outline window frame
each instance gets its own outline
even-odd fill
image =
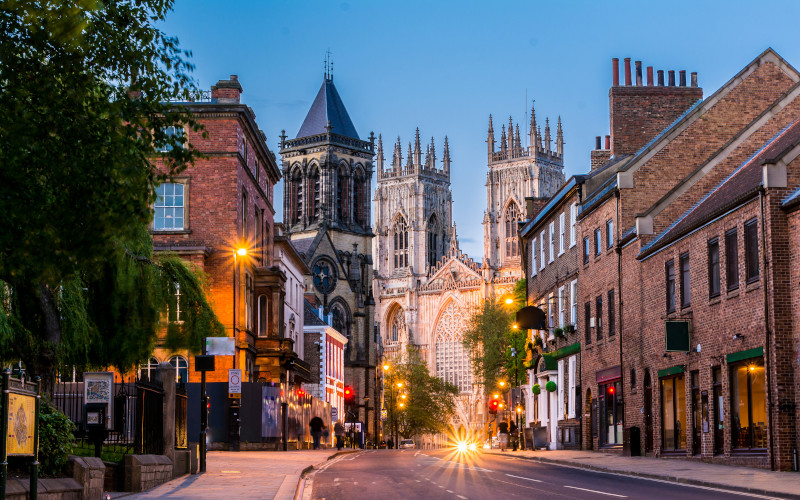
[[[578,303],[577,290],[578,280],[576,279],[570,283],[571,315],[571,324],[577,325],[578,307]]]
[[[726,287],[728,292],[738,289],[740,284],[739,271],[738,244],[738,228],[735,227],[725,232],[726,282]]]
[[[576,228],[577,220],[577,202],[572,202],[570,210],[570,248],[574,247],[577,243],[577,232]]]
[[[590,260],[591,250],[589,238],[588,236],[587,236],[583,238],[583,263],[584,265],[588,265]]]
[[[595,253],[595,257],[599,257],[602,253],[602,231],[600,227],[595,229],[594,234]]]
[[[715,237],[707,241],[708,271],[708,277],[709,297],[714,298],[719,296],[721,292],[720,266],[719,243],[719,237]]]
[[[679,256],[680,280],[680,299],[681,309],[691,307],[691,277],[690,256],[688,251]]]
[[[177,178],[170,182],[165,182],[160,184],[155,188],[157,197],[153,204],[153,222],[151,226],[153,232],[161,233],[176,232],[181,232],[188,231],[189,226],[188,221],[188,210],[189,200],[188,196],[189,186],[188,178]],[[157,228],[156,224],[158,208],[167,209],[174,209],[181,208],[182,220],[182,225],[180,228],[176,227],[168,227]],[[158,206],[159,200],[166,200],[166,196],[171,196],[175,199],[174,189],[172,195],[159,195],[157,191],[165,185],[177,186],[181,186],[182,194],[180,195],[182,199],[182,205],[166,205]],[[162,220],[167,220],[165,216]],[[173,220],[175,219],[173,214]]]
[[[607,307],[608,311],[608,337],[614,336],[616,332],[615,325],[615,292],[613,288],[607,292],[607,297],[608,303]]]
[[[565,254],[565,229],[566,213],[562,212],[559,216],[559,255]]]
[[[675,265],[674,259],[670,259],[665,262],[665,279],[666,301],[666,309],[667,313],[673,313],[676,309],[677,301],[675,283]]]
[[[592,340],[591,331],[591,301],[589,301],[584,303],[585,327],[585,344],[587,345],[591,344]]]
[[[598,341],[602,340],[603,336],[602,324],[603,304],[603,297],[604,296],[600,295],[595,298],[595,334]]]
[[[759,246],[758,243],[758,218],[753,218],[744,223],[745,263],[745,276],[746,284],[756,283],[760,278]]]
[[[613,224],[613,219],[609,219],[606,223],[606,235],[607,243],[606,248],[609,250],[613,248],[614,243]]]
[[[551,221],[548,228],[549,234],[549,256],[548,263],[554,262],[555,254],[555,222]]]

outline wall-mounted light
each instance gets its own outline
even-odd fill
[[[737,333],[732,336],[733,340],[737,340],[744,339],[744,335],[739,333]]]

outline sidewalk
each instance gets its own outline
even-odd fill
[[[145,492],[133,494],[115,494],[111,498],[140,499],[233,499],[237,500],[260,499],[293,500],[301,474],[310,467],[321,464],[338,453],[334,449],[320,450],[282,451],[209,452],[207,458],[207,473],[183,476]]]
[[[754,494],[769,495],[800,499],[800,472],[777,472],[746,467],[722,465],[689,460],[645,457],[627,457],[616,454],[589,451],[563,450],[503,452],[492,450],[483,453],[511,456],[547,463],[557,464],[593,470],[702,486],[726,489]]]

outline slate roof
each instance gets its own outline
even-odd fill
[[[307,253],[313,242],[315,237],[306,238],[291,240],[291,244],[297,252],[299,254],[305,258],[307,257],[306,253]]]
[[[304,299],[304,326],[326,326],[327,324],[318,317],[317,311],[308,301]]]
[[[736,168],[731,174],[668,227],[642,250],[640,258],[650,254],[687,234],[703,223],[726,212],[751,195],[763,184],[762,166],[766,163],[772,163],[800,143],[800,122],[793,122],[768,141],[749,158]]]
[[[298,133],[296,138],[306,137],[326,133],[326,127],[329,121],[332,127],[332,133],[356,139],[360,139],[345,107],[331,79],[325,77],[322,85]]]

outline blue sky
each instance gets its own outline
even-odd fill
[[[800,2],[792,1],[575,1],[355,1],[222,1],[178,0],[163,29],[179,38],[182,47],[192,51],[196,78],[203,89],[236,73],[244,89],[243,101],[254,109],[259,125],[267,134],[269,147],[277,152],[281,129],[294,138],[322,82],[324,53],[330,48],[334,64],[334,80],[361,138],[382,133],[390,162],[392,145],[399,134],[406,145],[418,126],[424,142],[434,136],[440,157],[445,134],[451,145],[453,209],[463,251],[480,260],[483,253],[481,222],[485,208],[486,136],[489,113],[493,114],[497,128],[511,117],[522,124],[531,99],[535,99],[538,120],[563,118],[566,176],[587,171],[595,136],[608,134],[608,91],[611,84],[611,57],[638,59],[658,69],[695,71],[707,97],[769,46],[795,66],[800,67],[800,43],[795,26],[800,15]],[[276,189],[277,220],[282,219],[282,182]]]

